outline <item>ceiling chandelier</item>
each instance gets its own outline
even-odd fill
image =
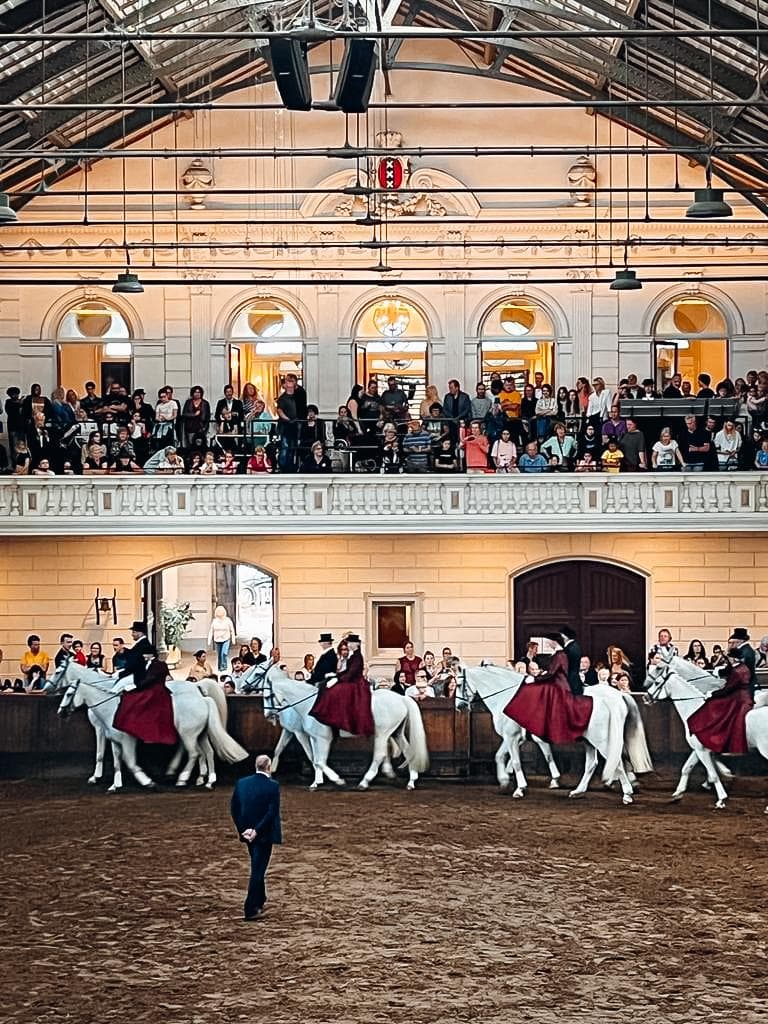
[[[533,327],[536,318],[535,307],[525,305],[509,304],[501,308],[500,315],[500,324],[503,331],[510,336],[519,337],[529,333]]]
[[[376,329],[381,335],[387,338],[399,338],[405,333],[410,322],[410,311],[407,305],[396,299],[387,299],[373,310],[373,322]]]

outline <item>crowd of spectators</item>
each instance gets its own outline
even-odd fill
[[[25,397],[17,387],[8,388],[5,409],[8,452],[0,445],[0,471],[37,476],[119,473],[218,475],[286,473],[326,473],[349,470],[385,473],[499,473],[688,471],[768,470],[768,370],[750,370],[745,377],[713,384],[706,372],[699,375],[695,388],[677,373],[659,395],[652,380],[629,375],[611,392],[602,377],[578,378],[575,387],[554,389],[538,371],[520,392],[514,378],[494,373],[470,395],[452,378],[442,399],[435,385],[427,385],[425,399],[416,407],[397,377],[390,377],[382,391],[376,378],[355,387],[333,421],[324,421],[294,374],[286,374],[274,411],[268,409],[252,383],[246,383],[238,399],[229,384],[212,409],[202,387],[194,386],[182,403],[168,384],[160,389],[154,406],[140,387],[131,394],[117,382],[103,396],[98,396],[94,381],[86,382],[84,395],[58,387],[48,399],[36,383]],[[670,415],[668,399],[714,399],[713,410],[731,401],[731,413],[710,416]],[[622,416],[622,401],[642,404],[643,416]]]
[[[84,643],[69,632],[59,637],[59,649],[53,657],[42,648],[40,636],[32,633],[27,639],[27,649],[19,662],[19,677],[0,679],[0,693],[40,693],[49,675],[65,657],[73,655],[78,663],[104,672],[117,673],[125,669],[128,659],[128,650],[122,637],[113,638],[111,657],[104,656],[100,642],[91,643],[86,654]],[[440,659],[429,649],[419,656],[408,639],[391,675],[376,675],[367,664],[363,672],[373,689],[388,689],[411,697],[420,702],[428,698],[455,700],[461,661],[448,646],[443,647]],[[315,655],[305,653],[301,666],[291,669],[282,659],[280,648],[275,645],[266,656],[260,638],[252,637],[248,643],[241,644],[231,659],[229,671],[214,664],[221,652],[214,648],[209,662],[209,651],[203,648],[194,652],[191,663],[182,668],[180,676],[193,683],[208,678],[217,681],[227,694],[247,694],[253,691],[257,667],[269,661],[301,681],[314,682]],[[583,686],[605,682],[627,693],[640,686],[644,677],[645,664],[634,666],[620,646],[612,645],[599,657],[582,656],[580,673]],[[686,650],[675,646],[670,631],[659,630],[658,644],[649,651],[648,660],[661,648],[667,653],[679,654],[704,670],[715,672],[727,665],[727,646],[714,644],[709,652],[700,639],[691,640]],[[505,666],[522,674],[535,677],[545,670],[549,655],[532,639],[518,658],[508,660]],[[768,636],[763,636],[756,651],[757,668],[768,668]],[[2,670],[3,653],[0,648],[0,674]]]

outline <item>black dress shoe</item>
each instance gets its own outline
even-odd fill
[[[261,919],[264,915],[263,909],[259,909],[252,915],[248,916],[244,916],[244,921],[257,921]]]

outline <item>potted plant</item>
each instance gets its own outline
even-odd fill
[[[181,661],[180,645],[194,616],[190,609],[189,601],[174,605],[161,605],[161,623],[165,647],[167,648],[166,663],[173,668]]]

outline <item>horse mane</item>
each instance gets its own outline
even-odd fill
[[[464,670],[468,673],[471,683],[486,681],[495,688],[522,683],[525,677],[511,669],[501,666],[480,664],[480,666],[468,667]]]
[[[724,685],[724,679],[678,656],[673,656],[668,663],[669,667],[683,680],[703,695],[711,693]]]
[[[284,689],[289,691],[291,695],[291,699],[298,699],[307,696],[312,693],[318,693],[317,688],[313,685],[304,681],[296,680],[284,672],[277,666],[272,666],[265,675],[274,687],[277,683]]]

